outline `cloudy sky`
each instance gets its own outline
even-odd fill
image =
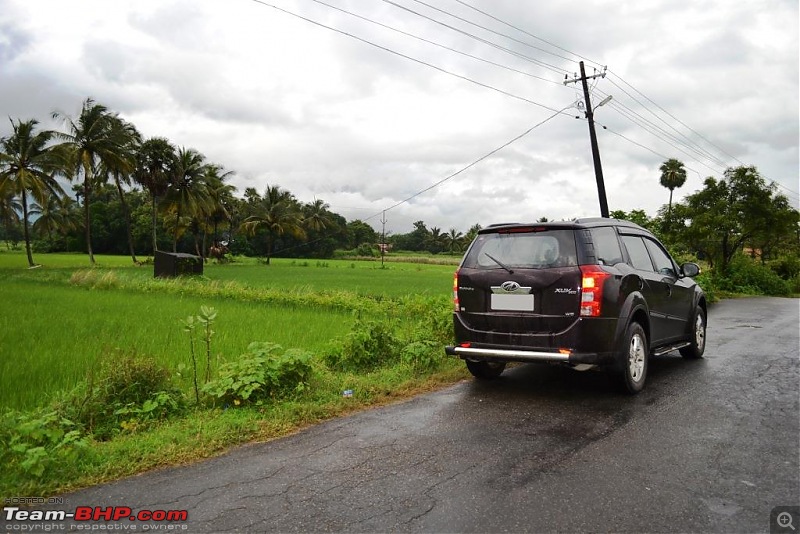
[[[607,75],[591,80],[593,106],[610,95],[614,99],[594,111],[610,209],[643,209],[652,215],[668,200],[668,191],[659,185],[659,165],[672,156],[685,162],[689,179],[676,198],[699,189],[705,176],[720,177],[727,166],[754,165],[798,206],[798,2],[794,0],[695,0],[565,0],[541,2],[510,0],[93,0],[0,0],[0,114],[16,119],[36,118],[46,127],[57,127],[49,118],[54,110],[76,117],[83,100],[90,96],[133,123],[146,137],[164,136],[178,145],[195,148],[236,175],[231,182],[240,189],[278,184],[304,201],[323,199],[347,219],[366,219],[378,229],[384,209],[390,232],[407,233],[417,219],[441,228],[465,231],[473,224],[600,215],[587,124],[577,103],[584,100],[576,84],[563,85],[565,76],[573,79],[583,58],[590,76],[607,66]],[[6,119],[0,123],[0,137],[11,127]]]

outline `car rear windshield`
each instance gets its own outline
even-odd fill
[[[572,266],[577,266],[575,238],[573,230],[546,230],[540,231],[479,234],[470,249],[461,266],[478,269],[527,268],[535,269]]]

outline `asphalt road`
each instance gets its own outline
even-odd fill
[[[533,365],[512,368],[491,384],[470,381],[402,403],[335,420],[281,440],[239,448],[222,457],[191,466],[159,471],[68,495],[62,510],[77,506],[127,506],[133,509],[188,510],[188,532],[268,531],[273,532],[544,532],[603,531],[626,532],[770,532],[770,511],[777,506],[800,504],[800,300],[760,298],[723,301],[711,308],[705,360],[687,361],[675,353],[651,360],[646,391],[632,398],[612,391],[604,374]]]

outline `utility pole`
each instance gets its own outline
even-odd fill
[[[565,77],[564,86],[581,80],[585,99],[585,114],[589,125],[590,139],[594,166],[596,178],[600,208],[602,217],[608,218],[609,214],[602,169],[593,116],[593,110],[590,99],[587,80],[605,76],[605,70],[601,73],[586,77],[584,62],[580,60],[580,76],[570,80]],[[607,101],[603,101],[601,105]]]
[[[386,214],[385,209],[382,213],[381,224],[382,222],[382,235],[380,247],[381,255],[381,268],[384,269],[384,260],[386,244],[385,231],[385,225],[387,221],[386,218]]]

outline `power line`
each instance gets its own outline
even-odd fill
[[[494,34],[505,38],[527,47],[553,56],[567,61],[574,62],[574,59],[560,55],[545,49],[535,46],[529,43],[515,38],[509,35],[498,32],[487,27],[471,21],[442,9],[438,8],[420,0],[411,0],[417,3],[425,6],[433,10],[449,16],[473,26]],[[559,67],[552,66],[555,70]]]
[[[537,36],[525,30],[498,18],[467,3],[461,0],[455,0],[456,2],[485,16],[493,20],[509,27],[526,35],[555,48],[579,58],[602,68],[604,68],[604,66],[597,62],[561,47],[551,42]],[[575,61],[574,59],[570,61]]]
[[[401,5],[391,0],[381,0],[389,4],[442,26],[483,43],[514,56],[534,63],[559,74],[564,74],[566,70],[542,61],[504,47],[493,42],[470,33],[440,21]]]
[[[654,130],[678,144],[693,152],[699,157],[707,159],[724,168],[728,165],[721,159],[699,145],[693,142],[687,137],[679,133],[680,137],[673,135],[626,105],[619,101],[612,101],[608,106],[633,123],[641,127],[665,141],[667,140],[652,131]],[[606,94],[605,92],[597,90],[600,94]]]
[[[422,194],[435,188],[466,171],[479,163],[526,136],[534,130],[562,113],[574,105],[572,102],[571,104],[557,111],[551,115],[528,129],[524,132],[468,164],[464,167],[431,185],[396,203],[363,220],[365,221],[372,219],[413,199]]]
[[[309,18],[261,0],[250,0],[253,2],[268,7],[318,26],[335,32],[411,61],[434,69],[445,74],[455,77],[479,86],[534,105],[550,111],[557,111],[546,105],[499,88],[470,78],[466,76],[458,74],[422,60],[413,57],[381,45],[345,31],[335,28]],[[561,113],[564,111],[559,111],[556,113]]]
[[[654,129],[693,152],[723,168],[728,166],[724,160],[716,156],[700,144],[690,138],[655,112],[612,79],[608,79],[612,84],[679,136],[677,137],[643,117],[638,113],[623,104],[617,104],[629,111],[628,115],[612,105],[616,111],[631,121],[690,157],[692,156],[668,141],[653,131]],[[613,71],[609,70],[609,74],[613,76],[673,120],[722,154],[743,166],[743,162],[692,128],[665,109]],[[600,66],[601,64],[541,38],[492,14],[473,6],[462,0],[453,0],[456,2],[497,22],[557,49]],[[517,42],[523,42],[447,12],[429,5],[419,0],[412,0],[417,2],[491,32],[511,39]],[[798,193],[778,182],[771,181],[778,187],[795,196],[800,196]],[[651,130],[644,126],[635,119],[631,118],[632,114],[649,125]],[[714,171],[715,170],[699,160],[701,164]],[[533,47],[546,53],[550,53],[538,47]],[[563,56],[551,53],[557,57],[568,59]]]
[[[638,147],[648,151],[664,160],[668,160],[670,157],[658,152],[651,148],[607,127],[607,126],[600,124],[602,128],[612,134],[613,134]],[[778,182],[770,180],[771,183],[786,190],[795,197],[795,200],[800,199],[800,195],[790,189],[787,188]],[[693,168],[685,165],[685,168],[697,174],[701,177],[703,176],[700,172]],[[699,161],[698,162],[713,172],[716,170]]]
[[[609,71],[610,74],[617,78],[626,85],[671,118],[715,148],[727,156],[741,165],[745,165],[740,160],[709,140],[701,134],[687,125],[682,121],[667,111],[628,82],[612,71]],[[613,82],[613,80],[608,80],[619,88],[624,91],[621,87]],[[650,111],[654,116],[658,116],[654,112]],[[663,119],[659,118],[661,121],[666,123]],[[631,95],[625,91],[629,96]]]
[[[340,12],[400,34],[420,41],[481,62],[532,78],[547,82],[555,85],[560,86],[560,82],[546,78],[499,63],[464,52],[440,43],[436,42],[388,25],[336,6],[326,3],[321,0],[310,0],[314,2]]]

